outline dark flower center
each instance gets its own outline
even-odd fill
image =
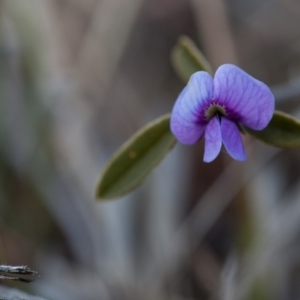
[[[216,115],[218,115],[219,118],[221,118],[221,116],[227,116],[226,110],[225,107],[219,104],[212,103],[207,109],[206,107],[205,113],[204,111],[205,117],[208,121],[214,117]]]

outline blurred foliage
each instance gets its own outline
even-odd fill
[[[191,148],[177,147],[139,189],[122,201],[101,203],[95,201],[93,191],[98,172],[114,149],[141,126],[157,116],[169,112],[182,86],[169,63],[169,56],[180,35],[190,36],[208,57],[213,66],[226,62],[237,63],[251,74],[273,86],[281,101],[277,106],[298,117],[299,84],[293,84],[300,76],[300,52],[299,48],[300,8],[297,2],[232,0],[224,1],[146,0],[85,0],[5,0],[0,3],[0,225],[1,259],[3,263],[28,265],[42,273],[41,278],[27,288],[48,299],[207,299],[299,299],[299,231],[300,225],[299,182],[300,156],[298,150],[277,151],[246,136],[245,141],[250,158],[245,164],[230,164],[223,155],[208,167],[202,165],[202,145]],[[186,81],[199,54],[192,42],[182,37],[171,55],[177,67],[187,52],[191,56],[183,63],[190,68],[180,75]],[[235,205],[236,201],[248,203],[247,212]],[[254,233],[255,247],[247,246]],[[249,247],[250,251],[239,251],[241,247]]]

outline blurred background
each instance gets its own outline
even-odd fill
[[[277,108],[299,117],[300,79],[300,2],[295,0],[62,0],[0,0],[0,264],[27,265],[40,272],[41,277],[31,285],[1,282],[51,300],[169,299],[182,300],[300,299],[300,150],[281,150],[270,147],[245,136],[244,140],[249,160],[244,163],[235,162],[224,151],[212,164],[203,163],[203,142],[193,147],[177,145],[175,149],[138,190],[120,200],[105,202],[96,201],[94,191],[101,170],[114,151],[137,130],[149,121],[171,111],[174,101],[184,85],[174,72],[170,60],[170,54],[180,35],[187,35],[193,39],[215,68],[224,63],[235,63],[253,76],[267,83],[274,91]]]

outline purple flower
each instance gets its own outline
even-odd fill
[[[191,76],[189,83],[180,94],[174,106],[171,117],[171,130],[177,139],[184,144],[195,144],[205,135],[205,142],[204,161],[209,162],[213,161],[219,153],[223,142],[228,153],[236,160],[243,161],[247,159],[239,129],[239,124],[244,125],[254,130],[261,130],[267,126],[272,117],[274,109],[274,97],[269,88],[263,83],[252,77],[239,68],[233,65],[226,64],[219,67],[215,75],[214,79],[206,72],[197,72]]]

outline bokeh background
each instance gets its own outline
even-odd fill
[[[120,299],[229,300],[300,299],[300,150],[282,150],[273,148],[245,136],[244,140],[249,158],[245,163],[234,162],[224,151],[212,164],[203,163],[203,142],[191,148],[179,144],[138,190],[120,200],[105,202],[98,202],[93,195],[102,168],[115,150],[138,129],[149,121],[171,111],[173,103],[184,85],[172,68],[170,54],[180,35],[187,35],[193,39],[215,68],[224,63],[235,63],[270,86],[275,94],[277,108],[299,117],[300,85],[300,2],[295,0],[0,0],[0,264],[27,265],[40,272],[41,277],[31,285],[1,281],[6,285],[25,290],[50,300],[116,300]]]

